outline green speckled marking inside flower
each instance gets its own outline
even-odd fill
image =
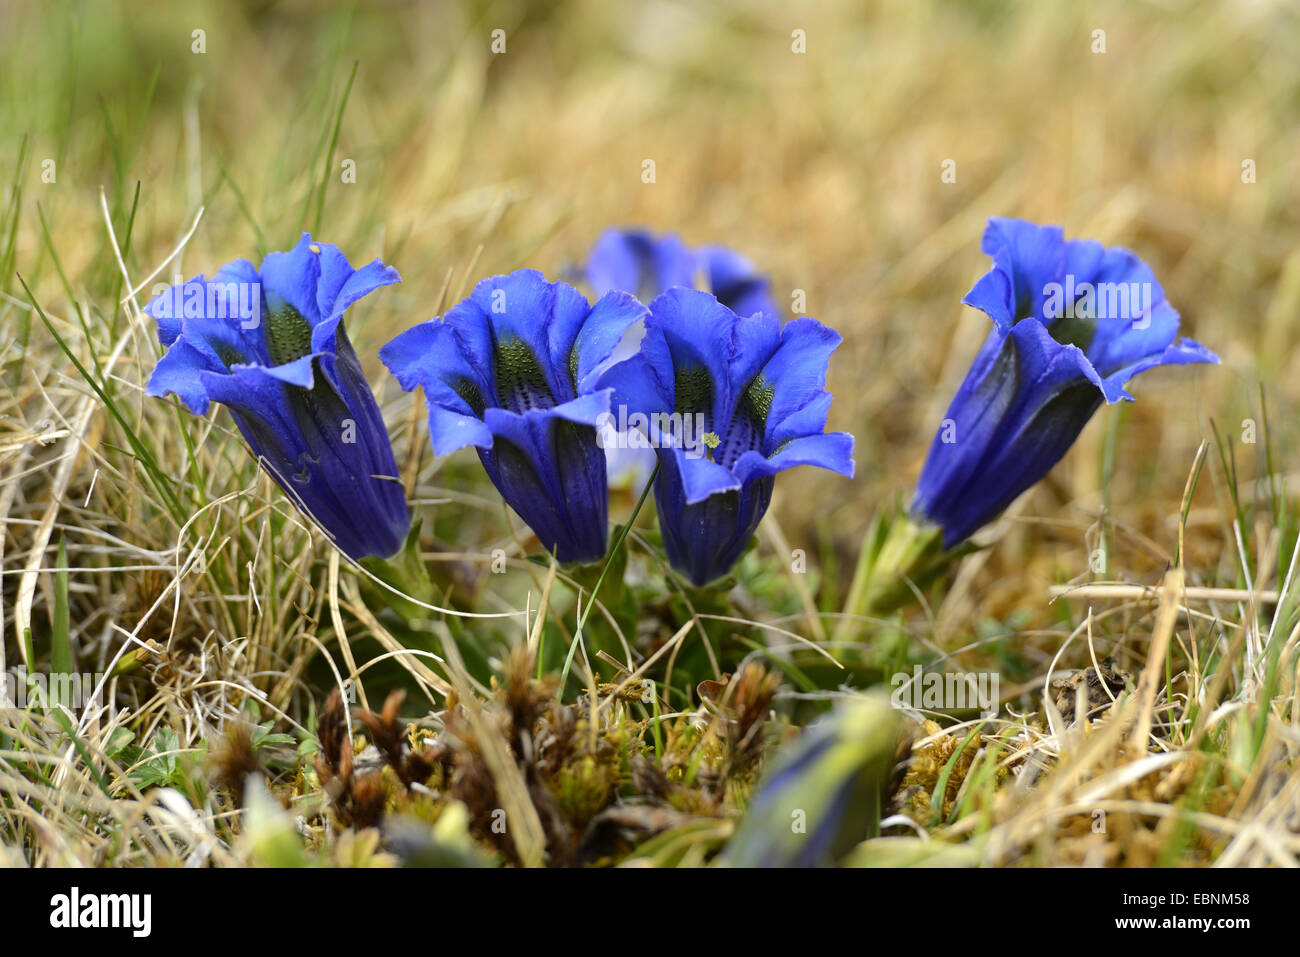
[[[521,338],[514,337],[497,341],[494,356],[494,370],[498,395],[502,406],[517,412],[538,408],[548,408],[555,405],[555,399],[547,383],[539,362],[533,351]]]
[[[486,407],[486,402],[477,384],[467,378],[459,378],[453,385],[454,390],[471,408],[475,416],[482,418]]]
[[[577,392],[577,383],[579,364],[578,346],[576,342],[569,355],[568,362],[568,370],[575,395]]]
[[[283,365],[309,354],[311,350],[311,327],[307,320],[292,306],[286,304],[268,315],[266,326],[266,339],[268,354],[273,365]]]
[[[774,387],[766,383],[761,376],[755,376],[742,393],[719,448],[710,458],[727,467],[731,467],[740,456],[751,450],[762,452],[767,420],[774,398]]]
[[[702,365],[677,368],[675,376],[675,411],[680,414],[711,413],[713,402],[713,384],[709,371]]]
[[[232,346],[222,343],[213,343],[212,346],[218,357],[225,366],[228,372],[234,364],[248,364],[248,359],[237,349]]]
[[[756,376],[749,384],[744,393],[741,406],[741,411],[749,416],[751,420],[761,433],[765,430],[767,418],[770,413],[774,397],[774,386],[766,383],[761,376]]]
[[[1064,345],[1074,345],[1086,353],[1096,334],[1098,325],[1096,318],[1085,316],[1056,318],[1047,327],[1050,334],[1058,342]]]

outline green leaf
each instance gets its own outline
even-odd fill
[[[67,559],[64,537],[60,536],[58,548],[57,567],[55,579],[55,602],[51,640],[51,669],[54,674],[70,675],[74,669],[70,635]]]

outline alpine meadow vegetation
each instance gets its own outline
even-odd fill
[[[139,4],[58,2],[0,9],[0,864],[52,867],[820,867],[1293,866],[1300,863],[1300,510],[1293,477],[1300,464],[1300,252],[1296,104],[1295,12],[1281,0],[1232,5],[910,3],[522,4]]]

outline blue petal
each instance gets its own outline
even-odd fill
[[[671,566],[686,575],[695,586],[702,586],[727,574],[745,551],[770,502],[774,479],[770,477],[756,479],[741,487],[711,495],[696,503],[686,502],[684,477],[678,467],[686,460],[678,449],[660,454],[661,468],[655,482],[655,494],[665,552]]]
[[[458,370],[466,367],[458,350],[452,342],[439,349],[437,344],[440,337],[453,337],[453,331],[439,320],[431,320],[413,327],[399,334],[379,349],[379,357],[390,373],[396,377],[404,391],[409,391],[424,384],[426,375],[437,374],[430,371],[433,363],[440,359],[455,362]]]
[[[806,402],[800,409],[786,416],[779,422],[772,424],[775,420],[770,417],[768,432],[765,442],[766,447],[777,449],[794,439],[823,432],[826,426],[832,401],[830,392],[822,391]]]
[[[309,234],[304,232],[298,244],[289,252],[274,252],[267,255],[260,266],[263,289],[270,311],[276,312],[285,302],[293,308],[314,327],[322,318],[317,302],[317,289],[321,274],[320,255],[312,248],[314,244]]]
[[[646,339],[661,337],[671,361],[672,375],[664,368],[655,369],[663,380],[675,382],[684,371],[700,367],[706,369],[712,390],[712,403],[709,409],[678,409],[675,391],[674,401],[667,411],[708,412],[714,429],[723,431],[732,420],[739,395],[773,354],[781,335],[779,317],[760,315],[742,320],[708,293],[676,286],[651,302]],[[661,350],[647,353],[662,366],[664,359]]]
[[[184,312],[184,290],[192,284],[206,289],[206,278],[202,275],[198,275],[183,283],[171,286],[148,302],[141,311],[155,320],[157,324],[160,343],[165,346],[170,346],[181,335]]]
[[[243,368],[250,368],[259,369],[269,376],[287,384],[307,388],[311,388],[313,384],[313,370],[315,361],[321,357],[318,355],[307,355],[288,363],[277,366],[249,365],[235,365],[231,367],[231,372]]]
[[[158,322],[160,342],[169,346],[183,336],[194,346],[218,359],[217,346],[225,346],[228,354],[234,352],[245,361],[261,361],[266,355],[259,336],[250,336],[249,332],[259,326],[263,310],[260,279],[255,269],[246,260],[237,260],[224,266],[209,280],[201,275],[172,287],[149,302],[142,310]]]
[[[697,254],[709,279],[711,291],[721,302],[738,315],[746,317],[761,313],[780,318],[781,312],[769,295],[770,280],[758,272],[749,260],[730,249],[718,246],[708,246],[699,248]]]
[[[319,356],[317,364],[326,379],[342,399],[358,431],[371,439],[366,446],[372,474],[390,476],[395,480],[399,478],[385,422],[377,401],[344,328],[340,326],[337,332],[334,354]]]
[[[637,413],[648,416],[655,411],[674,409],[674,373],[671,355],[662,334],[646,331],[639,345],[639,351],[629,358],[611,364],[596,377],[595,388],[612,388],[613,394],[611,406],[624,408],[628,416]]]
[[[658,239],[648,231],[639,229],[623,230],[610,229],[601,235],[590,256],[587,267],[587,279],[598,295],[613,291],[625,291],[645,301],[675,285],[691,286],[694,282],[696,259],[676,235],[668,235]]]
[[[480,449],[480,456],[491,480],[505,499],[534,532],[546,551],[555,553],[558,562],[597,562],[606,552],[608,533],[608,491],[605,455],[597,443],[595,428],[586,422],[599,416],[601,406],[608,407],[608,393],[601,393],[545,410],[533,410],[520,414],[499,409],[487,409],[486,421],[494,436],[491,448]]]
[[[210,406],[210,399],[202,378],[204,372],[225,372],[224,367],[211,356],[197,349],[187,341],[181,340],[175,342],[157,363],[146,386],[146,394],[157,397],[176,394],[193,414],[206,415]]]
[[[481,410],[476,410],[465,397],[476,392],[483,402],[494,401],[491,384],[485,377],[485,367],[472,361],[470,352],[464,345],[465,327],[454,328],[442,320],[431,320],[400,334],[379,350],[380,359],[399,382],[405,392],[423,386],[429,410],[429,428],[435,455],[445,455],[469,445],[484,447],[491,445],[491,433],[481,420]],[[474,318],[481,316],[476,309],[468,312]],[[461,385],[459,393],[452,383]]]
[[[212,282],[235,283],[245,283],[251,285],[259,285],[262,279],[256,267],[248,260],[241,258],[232,261],[220,267],[213,277]]]
[[[490,428],[477,416],[448,410],[443,404],[436,405],[432,396],[429,400],[429,425],[431,446],[436,456],[446,455],[465,447],[472,446],[483,448],[492,446],[493,437]],[[437,392],[446,387],[434,387]]]
[[[740,457],[732,468],[733,473],[743,484],[760,477],[772,476],[787,469],[802,465],[810,465],[826,469],[850,478],[854,476],[855,464],[853,457],[854,439],[849,433],[819,433],[790,440],[777,454],[769,458],[756,451],[746,453]]]
[[[437,334],[437,341],[431,344],[431,360],[427,365],[427,375],[441,378],[464,375],[466,369],[471,370],[475,381],[484,391],[485,401],[494,402],[497,394],[494,373],[496,345],[490,311],[485,311],[470,297],[454,307],[439,319],[434,319],[424,325],[432,327],[442,326],[449,330],[447,339],[442,332]]]
[[[322,383],[312,391],[288,385],[261,366],[234,369],[230,375],[203,373],[201,377],[211,400],[226,404],[253,452],[275,481],[342,551],[355,559],[370,555],[391,555],[400,548],[410,522],[386,431],[373,434],[362,420],[351,423],[357,434],[349,441],[349,407],[331,386]]]
[[[1218,356],[1193,339],[1183,338],[1157,355],[1147,356],[1124,367],[1104,378],[1101,386],[1107,402],[1112,403],[1123,400],[1132,402],[1133,398],[1124,388],[1127,382],[1143,371],[1163,365],[1174,365],[1204,363],[1209,364],[1219,364]]]
[[[1138,320],[1122,320],[1099,327],[1097,335],[1087,350],[1090,359],[1099,372],[1105,375],[1152,355],[1159,355],[1177,339],[1180,315],[1164,300],[1154,304],[1147,315]]]
[[[481,418],[482,410],[471,405],[466,396],[477,396],[480,403],[494,401],[491,385],[482,378],[483,368],[471,363],[461,345],[461,330],[454,329],[439,320],[432,320],[401,334],[380,349],[380,358],[396,377],[405,391],[423,386],[429,413],[428,423],[434,455],[447,455],[469,445],[488,447],[492,441],[492,434]]]
[[[333,350],[333,336],[339,321],[348,307],[377,288],[402,281],[398,271],[377,259],[359,269],[354,269],[336,245],[324,243],[316,244],[319,249],[320,277],[316,292],[316,302],[321,321],[313,327],[312,348],[314,352],[328,352]],[[310,235],[305,234],[305,239],[310,241]]]
[[[609,410],[611,390],[603,390],[580,396],[568,402],[543,410],[530,410],[522,414],[499,408],[487,408],[482,418],[494,435],[509,433],[517,427],[516,423],[522,418],[560,418],[574,423],[595,427]]]
[[[575,337],[570,340],[569,349],[577,352],[577,385],[579,393],[594,389],[601,374],[615,356],[615,350],[619,347],[630,328],[637,323],[643,323],[649,314],[647,308],[625,292],[611,291],[602,296],[590,310]]]
[[[995,329],[947,412],[948,425],[939,429],[918,482],[914,509],[943,528],[946,548],[960,541],[996,515],[1058,462],[1102,400],[1101,379],[1078,347],[1057,343],[1039,321],[1022,319],[1008,334]]]
[[[995,255],[993,267],[978,280],[962,300],[963,304],[982,310],[992,319],[997,327],[1005,331],[1010,329],[1016,321],[1015,285],[1010,251],[1000,249]]]
[[[1005,270],[1011,280],[1009,309],[1013,320],[1028,317],[1042,318],[1045,295],[1044,288],[1048,283],[1061,281],[1065,273],[1066,259],[1066,246],[1061,227],[1040,225],[1020,219],[991,217],[982,240],[982,250],[996,261],[994,268]]]
[[[770,437],[778,432],[787,419],[823,395],[829,358],[843,340],[839,334],[811,318],[799,318],[790,322],[781,330],[779,346],[763,367],[760,376],[763,384],[774,390],[766,424],[766,436]]]
[[[701,455],[696,456],[680,448],[672,448],[664,451],[663,455],[670,456],[675,460],[679,474],[686,504],[696,504],[716,494],[740,489],[743,483],[731,470]]]

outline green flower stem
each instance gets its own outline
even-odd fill
[[[422,520],[417,518],[413,523],[401,550],[393,557],[386,559],[368,557],[359,561],[362,567],[380,580],[398,591],[400,595],[384,589],[386,603],[405,620],[427,616],[427,610],[403,597],[408,596],[427,605],[437,605],[438,596],[420,552],[419,537]]]
[[[653,486],[660,467],[657,461],[630,517],[620,528],[610,551],[605,560],[587,603],[580,614],[575,633],[567,653],[561,675],[560,688],[561,695],[566,685],[574,657],[588,617],[596,602],[596,598],[615,557],[623,546],[626,538],[647,498]]]
[[[864,538],[844,611],[846,616],[836,629],[836,640],[849,640],[859,625],[853,618],[887,615],[914,602],[918,591],[927,589],[961,558],[975,550],[975,546],[965,543],[945,552],[942,543],[942,531],[938,526],[919,523],[899,506],[875,516]]]

